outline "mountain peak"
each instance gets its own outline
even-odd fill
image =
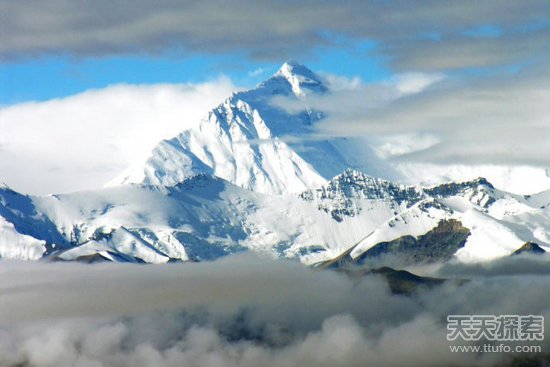
[[[422,195],[416,187],[399,184],[379,178],[371,176],[348,167],[344,172],[330,180],[326,185],[315,191],[323,198],[329,197],[346,197],[374,199],[392,199],[399,203],[406,200],[413,201],[418,201]]]
[[[359,183],[364,184],[368,184],[369,186],[378,185],[388,185],[392,183],[384,179],[372,176],[360,171],[350,167],[349,167],[341,173],[330,180],[329,183],[334,185],[351,184]]]
[[[283,78],[290,84],[295,95],[300,96],[307,95],[309,91],[320,93],[323,93],[327,91],[326,87],[319,76],[305,66],[293,60],[289,60],[283,64],[279,70],[273,75],[272,79],[278,79]]]
[[[439,196],[452,195],[456,195],[461,192],[465,190],[471,190],[489,192],[493,192],[495,188],[488,180],[482,177],[473,180],[461,182],[451,182],[445,183],[430,187],[425,188],[424,191],[429,194]]]
[[[279,76],[278,75],[286,77],[295,76],[299,76],[316,81],[320,83],[321,82],[318,77],[314,72],[304,65],[298,62],[293,60],[289,60],[284,63],[275,74],[275,76]]]

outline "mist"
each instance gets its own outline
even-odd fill
[[[0,366],[353,366],[420,366],[463,365],[489,366],[498,363],[506,365],[522,355],[450,353],[445,321],[448,314],[535,314],[550,317],[550,274],[520,275],[510,277],[477,275],[475,279],[465,282],[447,281],[440,287],[421,289],[409,296],[392,294],[385,279],[378,275],[351,278],[333,271],[311,269],[293,261],[260,259],[246,254],[200,264],[137,265],[3,262],[0,271]],[[543,342],[543,352],[548,351],[549,343]]]

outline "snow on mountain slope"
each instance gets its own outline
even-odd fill
[[[172,260],[209,260],[232,253],[248,249],[276,257],[295,257],[310,262],[336,255],[350,244],[356,242],[389,218],[394,216],[394,204],[392,200],[369,203],[369,215],[347,217],[337,222],[331,214],[318,209],[317,205],[292,194],[282,195],[275,200],[270,196],[243,189],[217,177],[201,174],[170,187],[143,185],[129,185],[73,194],[35,198],[36,205],[73,241],[75,248],[56,255],[61,259],[72,260],[97,253],[111,259],[115,253],[127,256],[134,261],[160,263]]]
[[[348,170],[331,180],[325,187],[305,192],[300,196],[305,200],[315,203],[319,209],[331,215],[336,222],[345,222],[352,218],[370,218],[373,225],[365,227],[364,236],[353,243],[353,248],[349,248],[350,242],[345,250],[351,250],[351,257],[357,257],[370,248],[380,242],[397,238],[404,235],[418,236],[427,232],[436,226],[440,220],[449,218],[452,212],[450,209],[424,194],[421,188],[392,183],[392,182],[369,176],[355,170]]]
[[[420,236],[435,228],[443,220],[456,219],[471,231],[464,246],[455,254],[459,261],[480,261],[508,255],[529,241],[549,247],[550,219],[550,194],[544,193],[531,197],[514,195],[496,189],[484,179],[429,187],[407,186],[372,177],[353,170],[347,170],[318,189],[306,190],[300,194],[268,195],[244,189],[220,178],[206,174],[195,175],[171,187],[134,184],[91,191],[41,197],[28,197],[6,189],[0,190],[0,255],[4,258],[35,259],[43,256],[63,260],[165,263],[173,260],[190,261],[210,260],[236,252],[249,250],[275,257],[299,258],[302,262],[311,264],[334,258],[348,250],[354,259],[379,243],[393,240],[405,235]]]
[[[58,227],[69,230],[74,244],[79,246],[94,247],[98,243],[108,247],[113,253],[121,253],[146,262],[161,263],[171,259],[188,260],[203,260],[218,257],[234,251],[238,248],[237,240],[244,237],[244,229],[241,225],[241,217],[246,215],[247,200],[241,198],[249,192],[229,184],[223,180],[202,174],[189,179],[175,186],[167,188],[147,185],[131,185],[71,194],[36,198],[36,205],[54,221]],[[79,256],[79,251],[71,251],[65,258]]]
[[[485,179],[470,181],[470,188],[464,188],[454,195],[449,195],[438,200],[453,209],[455,218],[459,219],[472,233],[468,239],[464,248],[458,251],[456,255],[459,260],[464,261],[490,260],[502,256],[509,255],[526,242],[533,242],[543,245],[550,245],[548,234],[550,230],[550,210],[546,207],[542,207],[530,197],[513,194],[496,189]],[[455,204],[461,200],[463,201],[458,208]]]
[[[498,187],[523,193],[531,193],[548,187],[549,179],[542,169],[523,167],[456,165],[446,164],[438,165],[389,159],[388,151],[401,151],[404,145],[417,138],[398,139],[389,143],[385,138],[381,149],[376,137],[320,138],[318,122],[330,113],[319,107],[308,107],[308,96],[325,95],[330,100],[332,91],[324,80],[306,67],[295,62],[287,62],[271,77],[253,89],[234,93],[225,101],[210,111],[194,128],[183,131],[174,138],[160,142],[145,161],[139,161],[107,185],[112,186],[129,183],[138,183],[171,186],[200,172],[215,175],[246,189],[269,194],[297,193],[320,186],[349,167],[378,177],[416,184],[431,185],[449,181],[468,181],[478,176],[489,177]],[[302,101],[303,110],[282,108],[297,101]]]
[[[0,258],[36,259],[56,249],[65,248],[69,247],[69,242],[59,233],[58,229],[52,221],[37,209],[31,197],[24,195],[18,193],[6,186],[0,186]]]
[[[194,127],[158,144],[146,162],[139,162],[104,189],[70,194],[33,197],[19,194],[6,187],[0,187],[0,258],[35,259],[43,257],[62,260],[164,263],[177,260],[194,261],[210,260],[240,251],[251,250],[277,257],[297,258],[306,263],[315,263],[337,257],[344,252],[355,259],[382,242],[389,242],[404,236],[420,236],[439,226],[443,221],[456,220],[469,231],[465,245],[456,252],[456,258],[462,261],[486,260],[510,254],[528,241],[550,247],[550,191],[531,196],[514,195],[498,189],[484,178],[461,182],[451,182],[428,187],[405,185],[363,174],[379,170],[391,175],[365,140],[357,138],[318,139],[315,124],[324,117],[323,112],[311,109],[290,113],[273,99],[305,100],[306,96],[331,93],[323,80],[309,69],[294,62],[287,62],[270,78],[252,90],[235,93],[214,109]]]
[[[168,186],[176,184],[186,178],[198,173],[213,174],[239,186],[258,192],[271,194],[298,193],[309,188],[318,187],[348,167],[366,168],[373,165],[374,156],[368,154],[368,148],[362,139],[345,139],[321,140],[315,139],[314,124],[324,116],[320,111],[306,110],[293,115],[271,103],[274,97],[298,99],[306,95],[327,93],[328,89],[320,78],[304,66],[291,62],[284,64],[278,72],[252,90],[236,93],[211,111],[195,128],[184,131],[175,138],[161,142],[154,150],[145,163],[139,162],[108,185],[139,183]]]
[[[15,226],[4,218],[0,217],[0,259],[11,259],[34,260],[41,258],[46,251],[45,241],[39,240],[30,236],[19,233],[15,228]]]
[[[352,258],[356,258],[378,243],[392,240],[406,235],[419,236],[434,228],[441,220],[454,219],[458,220],[472,231],[464,247],[457,252],[456,256],[461,261],[473,261],[488,260],[510,254],[526,242],[530,241],[546,245],[550,244],[548,234],[550,230],[550,209],[540,203],[549,201],[547,194],[542,193],[533,197],[510,194],[494,188],[492,184],[483,178],[461,183],[451,183],[425,188],[396,184],[389,181],[374,178],[352,170],[348,170],[320,189],[308,191],[300,195],[305,199],[316,203],[319,209],[331,214],[336,221],[341,221],[348,217],[370,215],[372,202],[385,202],[394,214],[348,250]]]
[[[249,249],[275,257],[297,257],[308,263],[335,256],[350,245],[360,240],[394,215],[396,210],[401,210],[394,200],[371,200],[363,197],[355,205],[365,207],[364,215],[346,216],[337,221],[330,212],[319,210],[317,204],[293,194],[281,195],[275,201],[272,196],[249,191],[216,177],[203,174],[186,179],[181,183],[171,187],[144,185],[129,185],[71,194],[29,198],[39,214],[49,219],[63,236],[63,241],[69,243],[73,248],[52,253],[47,255],[66,260],[74,260],[95,254],[118,261],[131,261],[161,263],[174,259],[183,260],[209,260],[232,253]]]

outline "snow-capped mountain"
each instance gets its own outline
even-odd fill
[[[511,254],[529,242],[546,251],[550,245],[550,191],[531,196],[516,195],[497,189],[483,178],[466,182],[454,182],[428,187],[401,184],[367,175],[375,164],[366,144],[359,139],[312,140],[315,124],[324,116],[321,111],[308,110],[293,114],[272,103],[274,97],[300,99],[310,94],[328,93],[329,89],[321,78],[302,65],[291,62],[283,65],[277,73],[254,89],[236,93],[211,111],[195,128],[184,131],[172,139],[160,142],[145,163],[141,163],[104,189],[60,195],[29,196],[18,193],[7,187],[0,187],[0,258],[33,260],[37,259],[163,263],[171,261],[197,261],[210,260],[236,252],[250,250],[276,257],[296,258],[307,264],[315,264],[343,258],[354,260],[390,249],[407,252],[409,257],[429,259],[430,243],[456,231],[458,240],[436,251],[446,260],[451,257],[461,261],[487,260]],[[421,247],[422,255],[414,256],[408,248]]]
[[[454,220],[469,231],[465,244],[453,256],[460,261],[487,260],[511,254],[527,242],[534,242],[547,249],[550,244],[550,191],[529,197],[513,195],[494,189],[490,183],[483,179],[462,183],[453,183],[426,188],[402,185],[375,178],[353,170],[347,170],[323,186],[296,194],[273,196],[244,189],[220,178],[204,174],[193,176],[172,187],[135,184],[73,194],[33,197],[18,194],[7,188],[0,189],[0,216],[2,223],[0,242],[0,257],[5,258],[30,259],[46,258],[65,260],[104,260],[161,263],[176,260],[210,260],[236,252],[250,250],[276,257],[298,258],[305,263],[312,264],[332,259],[346,252],[355,259],[378,244],[407,236],[418,237],[430,232],[444,221]]]
[[[462,183],[451,183],[428,187],[419,187],[400,185],[384,180],[376,179],[354,171],[346,171],[323,188],[306,192],[302,196],[317,203],[319,208],[331,214],[336,221],[349,216],[364,215],[365,210],[373,211],[371,204],[381,201],[387,203],[389,208],[393,208],[395,216],[383,224],[350,249],[351,258],[357,257],[377,244],[386,241],[390,241],[406,235],[418,236],[435,227],[440,220],[449,219],[456,219],[471,232],[464,246],[455,255],[459,260],[466,261],[487,260],[508,255],[515,249],[530,241],[545,245],[549,245],[550,193],[545,192],[532,196],[523,196],[507,193],[497,189],[484,178]]]
[[[364,170],[373,164],[362,139],[333,139],[329,141],[315,139],[314,124],[324,116],[320,111],[307,110],[293,115],[272,103],[274,96],[297,100],[309,94],[324,94],[329,90],[321,78],[304,66],[293,62],[287,62],[270,78],[252,90],[236,93],[211,111],[195,128],[181,132],[178,136],[161,142],[153,151],[145,163],[139,163],[110,183],[110,185],[137,183],[170,186],[198,173],[208,173],[224,179],[238,186],[258,192],[271,194],[296,193],[319,186],[349,167],[357,167]]]

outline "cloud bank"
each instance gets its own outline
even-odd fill
[[[442,76],[426,74],[414,74],[397,77],[395,82],[384,84],[361,85],[325,95],[311,95],[303,100],[274,99],[274,103],[292,112],[296,112],[307,108],[325,111],[328,117],[318,124],[319,134],[329,136],[372,136],[381,137],[402,134],[432,135],[442,143],[419,144],[431,148],[399,151],[386,150],[386,156],[403,160],[439,163],[504,163],[523,164],[547,167],[550,163],[550,144],[546,143],[550,135],[550,86],[550,75],[546,70],[538,69],[523,73],[481,78],[464,83],[454,79],[442,80]]]
[[[452,282],[430,290],[423,290],[411,297],[392,295],[384,279],[378,276],[363,277],[359,282],[330,271],[315,271],[294,262],[256,259],[244,254],[210,263],[155,266],[22,263],[4,263],[0,275],[0,362],[2,366],[260,366],[417,366],[468,365],[477,366],[508,365],[516,358],[534,357],[546,358],[548,354],[522,355],[451,353],[446,338],[445,315],[458,313],[487,314],[541,314],[550,317],[550,284],[547,271],[535,276],[479,276],[474,280],[463,284]],[[543,351],[548,351],[550,343],[542,342]]]
[[[317,138],[352,137],[366,137],[379,156],[399,171],[413,184],[428,180],[427,183],[453,179],[471,179],[479,176],[488,177],[497,187],[524,194],[550,189],[550,178],[546,173],[550,166],[550,75],[543,65],[535,65],[520,72],[461,79],[441,74],[417,73],[398,75],[386,83],[368,84],[336,81],[337,88],[333,93],[324,95],[310,95],[299,101],[280,98],[273,99],[274,104],[293,113],[306,109],[320,110],[326,114],[326,118],[317,124]]]
[[[22,103],[0,109],[0,179],[17,190],[27,193],[38,194],[57,193],[101,187],[118,175],[132,163],[144,159],[161,139],[169,138],[199,122],[213,106],[223,101],[236,87],[227,79],[222,79],[195,85],[166,84],[162,85],[116,85],[98,90],[90,90],[74,96],[42,102]]]
[[[549,34],[548,21],[550,11],[545,0],[530,0],[515,2],[461,0],[441,2],[434,0],[413,3],[406,1],[344,1],[335,6],[333,1],[294,1],[240,0],[229,2],[218,0],[192,1],[165,0],[152,3],[142,0],[135,1],[125,0],[115,2],[100,0],[94,2],[55,0],[44,1],[34,0],[24,2],[4,1],[0,2],[0,13],[2,15],[0,55],[5,61],[45,54],[59,54],[66,53],[82,56],[100,56],[135,52],[157,54],[167,49],[201,53],[244,52],[251,56],[275,60],[298,56],[320,46],[339,45],[334,39],[340,37],[378,42],[381,46],[378,50],[398,70],[435,70],[515,64],[546,55]],[[483,26],[490,26],[498,31],[487,34],[483,32]]]

